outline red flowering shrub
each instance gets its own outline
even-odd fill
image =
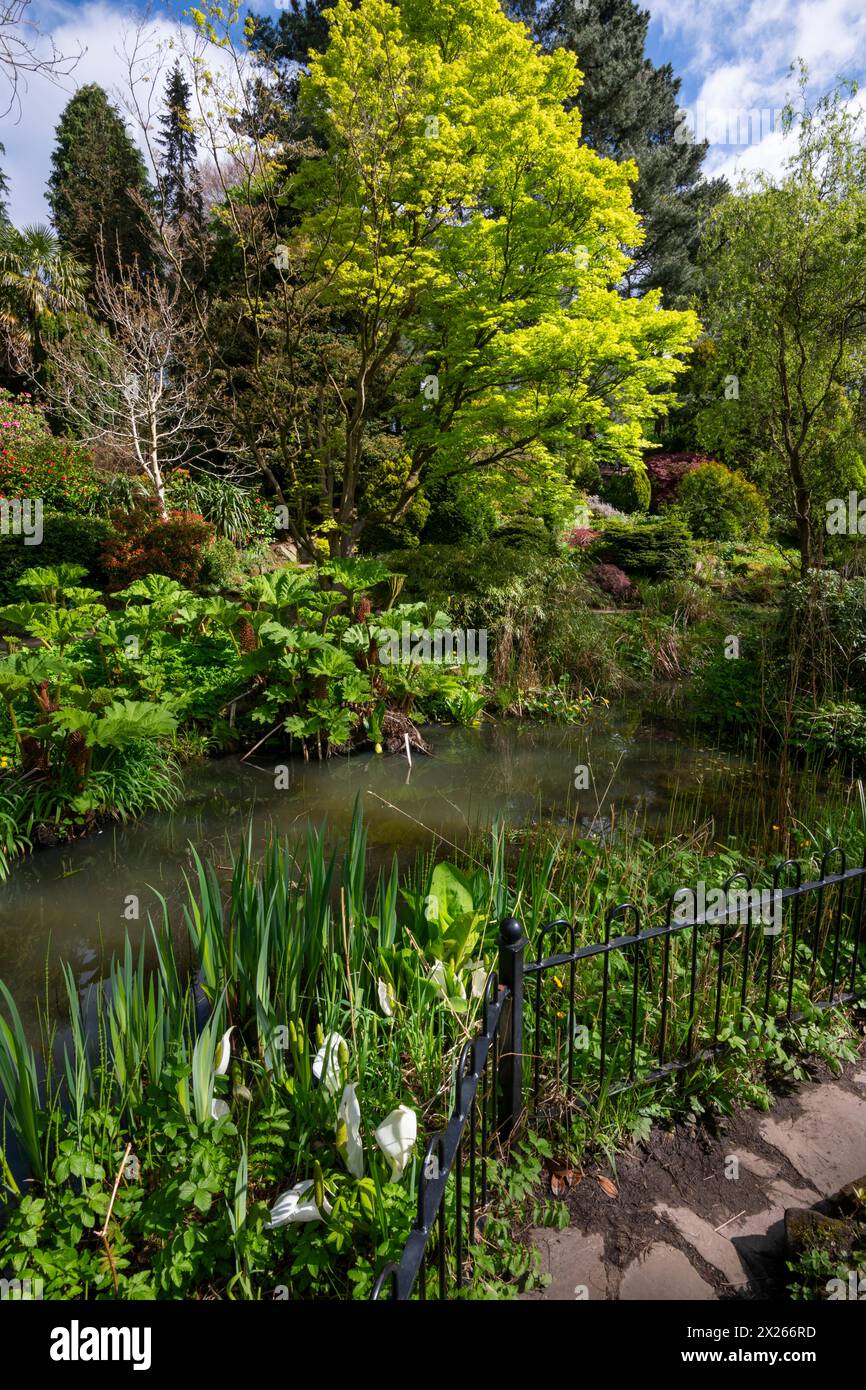
[[[574,527],[566,538],[567,543],[570,547],[575,548],[586,549],[596,540],[600,538],[601,532],[592,529],[588,527]]]
[[[165,519],[161,517],[156,503],[146,502],[129,510],[112,512],[113,533],[103,547],[101,562],[112,590],[120,589],[150,573],[163,574],[190,588],[194,588],[200,577],[207,550],[214,540],[215,528],[197,513],[172,511]]]
[[[633,597],[636,591],[632,582],[622,569],[615,565],[606,563],[598,563],[590,568],[587,573],[588,578],[603,592],[609,595],[617,602],[624,602]]]
[[[652,452],[645,456],[644,461],[651,487],[651,509],[654,511],[673,502],[680,483],[685,474],[710,461],[704,454],[685,452],[674,452],[666,453]]]
[[[0,391],[0,497],[42,499],[45,511],[77,514],[89,510],[100,490],[90,453],[74,442],[52,436],[42,413],[27,395],[13,397],[6,391]]]

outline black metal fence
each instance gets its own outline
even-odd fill
[[[638,906],[627,901],[606,912],[603,940],[579,945],[577,924],[559,918],[538,929],[531,960],[520,922],[508,917],[500,925],[498,972],[489,978],[482,1004],[481,1031],[462,1049],[456,1073],[454,1109],[445,1129],[427,1143],[419,1185],[417,1218],[400,1260],[379,1272],[372,1298],[427,1299],[432,1272],[435,1297],[457,1296],[471,1275],[472,1248],[480,1238],[488,1196],[488,1165],[526,1113],[561,1113],[598,1104],[627,1089],[658,1083],[718,1055],[771,1023],[783,1031],[825,1009],[855,1001],[865,985],[863,916],[866,862],[849,869],[844,850],[836,845],[822,856],[819,879],[803,883],[801,863],[790,859],[776,868],[770,886],[758,890],[744,873],[734,874],[716,890],[702,885],[672,893],[659,924],[644,926]]]

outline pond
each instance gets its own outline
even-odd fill
[[[622,705],[580,727],[513,722],[487,723],[476,729],[446,726],[426,731],[435,751],[430,758],[414,755],[411,769],[403,756],[363,754],[323,761],[287,760],[276,788],[275,762],[244,763],[232,756],[189,767],[182,801],[175,813],[108,828],[65,847],[40,851],[16,866],[0,891],[0,976],[15,996],[29,1033],[36,1039],[36,998],[54,1005],[64,998],[58,961],[68,960],[82,986],[101,976],[128,931],[135,944],[146,930],[147,910],[159,907],[157,893],[176,905],[185,897],[184,872],[191,868],[190,844],[223,866],[250,824],[255,844],[262,844],[270,830],[296,836],[309,820],[326,822],[335,845],[348,828],[357,796],[361,796],[373,863],[389,860],[396,850],[402,861],[435,844],[447,855],[499,816],[514,827],[540,822],[566,825],[575,820],[585,832],[607,833],[625,817],[638,818],[650,833],[713,821],[717,837],[731,841],[746,809],[760,808],[753,762],[703,747]],[[575,790],[579,767],[588,768],[589,789]],[[138,899],[139,920],[125,918],[132,896]]]

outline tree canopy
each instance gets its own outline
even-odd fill
[[[630,199],[635,166],[602,158],[580,141],[577,64],[563,48],[544,55],[493,0],[406,0],[399,8],[383,0],[340,1],[327,13],[329,40],[300,84],[300,110],[320,134],[322,152],[286,174],[278,149],[263,151],[255,232],[232,199],[223,213],[249,264],[251,236],[262,254],[261,214],[267,200],[294,208],[297,221],[280,247],[275,277],[245,281],[244,325],[255,345],[231,379],[239,417],[291,494],[292,523],[303,546],[324,532],[336,553],[353,549],[372,516],[365,506],[365,467],[372,443],[389,433],[396,484],[391,491],[388,520],[399,518],[429,482],[481,474],[505,495],[532,488],[567,487],[574,468],[590,454],[639,469],[649,423],[669,406],[671,388],[698,327],[694,314],[664,310],[656,290],[639,300],[618,293],[630,260],[624,248],[640,244],[642,233]]]
[[[862,454],[864,415],[863,353],[866,346],[866,152],[858,122],[838,90],[810,111],[803,100],[799,112],[799,145],[781,180],[764,174],[723,201],[714,217],[704,246],[708,278],[707,320],[716,348],[717,372],[735,385],[704,410],[698,426],[707,445],[733,436],[767,490],[774,490],[796,524],[803,569],[821,561],[826,502],[866,483]],[[787,112],[788,129],[794,122],[793,107]]]

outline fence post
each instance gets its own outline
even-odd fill
[[[523,934],[520,922],[514,917],[505,917],[500,924],[499,943],[499,983],[507,988],[510,994],[503,1021],[505,1025],[500,1050],[500,1099],[499,1130],[506,1138],[517,1125],[523,1110],[523,1024],[524,994],[524,958],[527,941]]]

